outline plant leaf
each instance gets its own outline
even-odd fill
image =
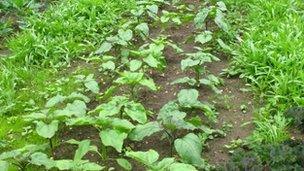
[[[39,152],[35,152],[37,153],[32,154],[30,158],[31,158],[30,163],[31,163],[38,166],[45,166],[48,170],[55,166],[55,162],[49,158],[46,154]]]
[[[136,60],[131,60],[129,64],[130,70],[130,71],[134,71],[132,72],[136,71],[141,68],[142,64],[142,61]]]
[[[197,171],[197,169],[191,165],[182,163],[175,163],[171,165],[170,166],[169,171]]]
[[[155,163],[158,159],[159,158],[159,154],[154,150],[150,149],[151,150],[144,152],[140,152],[142,151],[136,152],[130,151],[126,152],[126,156],[136,160],[137,161],[142,163],[148,166],[150,166]]]
[[[53,107],[58,104],[63,102],[64,101],[66,97],[58,94],[58,95],[55,96],[48,100],[45,106],[47,108],[49,108]]]
[[[124,41],[128,42],[129,41],[133,38],[133,34],[132,30],[128,29],[129,30],[124,30],[120,29],[118,32],[119,37]]]
[[[116,158],[117,163],[123,168],[126,170],[131,171],[132,170],[132,166],[130,162],[127,160],[122,158],[118,158],[117,160]]]
[[[1,161],[0,159],[0,167],[1,169],[0,170],[3,171],[9,171],[9,163],[5,161]]]
[[[144,125],[137,125],[133,131],[129,134],[129,139],[130,139],[134,141],[141,141],[146,137],[151,135],[162,130],[158,122],[150,122]]]
[[[117,130],[105,130],[100,132],[100,137],[102,141],[102,142],[105,146],[109,146],[113,147],[120,153],[122,150],[124,140],[127,138],[127,134],[119,131]]]
[[[45,124],[45,123],[41,121],[37,121],[35,122],[36,124],[36,130],[39,136],[41,136],[45,138],[49,138],[49,139],[53,137],[57,131],[58,130],[58,126],[59,122],[60,121],[54,120],[49,124]]]
[[[178,102],[179,102],[181,106],[188,108],[190,108],[194,106],[195,106],[200,103],[198,100],[199,92],[197,90],[193,89],[185,89],[181,90],[178,94]]]
[[[206,31],[196,36],[195,41],[196,42],[198,42],[202,44],[202,45],[212,40],[212,32],[208,31]]]
[[[141,33],[145,36],[147,36],[145,37],[149,36],[149,27],[147,23],[142,23],[138,25],[135,27],[135,30],[139,31]]]
[[[125,112],[131,119],[143,124],[144,123],[148,122],[147,121],[146,111],[143,105],[139,104],[141,103],[130,102],[130,104],[126,107],[124,109]]]
[[[108,42],[103,42],[100,47],[96,52],[96,54],[102,54],[106,52],[109,52],[112,48],[112,44]]]
[[[200,166],[205,163],[204,162],[201,157],[202,149],[202,144],[199,138],[199,137],[192,133],[189,133],[184,137],[180,139],[176,139],[174,143],[175,148],[177,152],[181,158],[183,162],[190,164],[195,164],[196,166]]]
[[[194,20],[194,22],[197,29],[198,27],[198,29],[203,27],[206,19],[209,14],[210,10],[209,8],[203,8],[203,10],[202,8],[196,16]]]
[[[107,70],[114,71],[116,67],[114,62],[112,61],[108,61],[106,62],[101,64],[101,67],[105,70]]]

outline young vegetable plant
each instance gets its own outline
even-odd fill
[[[182,25],[184,23],[191,21],[193,18],[193,14],[185,12],[186,11],[180,12],[171,12],[164,10],[162,12],[162,16],[160,17],[160,21],[162,24],[162,29],[164,30],[168,28],[171,24],[174,24],[178,26]]]
[[[209,30],[209,18],[212,19],[219,28],[228,33],[230,29],[228,24],[226,21],[225,17],[225,13],[227,10],[227,8],[224,2],[222,1],[220,1],[216,3],[216,6],[210,6],[202,8],[199,12],[194,19],[194,22],[197,29],[201,29],[205,26],[205,30]]]
[[[204,114],[210,121],[215,122],[216,120],[216,113],[210,105],[203,103],[198,100],[198,91],[194,89],[188,89],[190,90],[183,89],[178,94],[178,98],[176,101],[172,101],[163,106],[160,111],[157,119],[163,127],[164,130],[170,142],[171,146],[171,154],[173,154],[173,144],[177,136],[176,134],[178,130],[188,130],[192,131],[198,129],[204,130],[205,129],[200,118],[201,117],[187,118],[187,112],[192,111],[198,110],[203,112]]]
[[[174,143],[175,149],[179,155],[181,159],[182,162],[185,163],[193,165],[203,170],[211,170],[212,166],[209,165],[201,156],[203,148],[203,145],[199,137],[196,135],[192,133],[190,133],[188,134],[182,138],[178,139],[176,139]]]
[[[73,160],[66,159],[62,160],[54,160],[50,158],[45,154],[40,152],[35,153],[31,155],[31,163],[38,166],[43,166],[48,170],[53,169],[51,168],[56,168],[60,170],[65,170],[80,171],[78,170],[85,171],[97,171],[102,170],[105,168],[104,167],[97,164],[89,161],[90,160],[83,160],[83,157],[89,152],[94,152],[100,155],[96,146],[92,145],[91,144],[90,140],[77,141],[72,139],[66,142],[70,144],[78,145],[78,148],[75,153],[74,158]]]
[[[156,92],[157,88],[153,80],[153,79],[147,77],[144,73],[140,72],[136,72],[124,71],[125,72],[119,73],[120,77],[115,80],[114,83],[119,85],[120,86],[127,85],[129,88],[131,96],[132,99],[136,99],[137,95],[136,93],[139,87],[142,86],[146,87],[151,90]]]
[[[123,148],[123,143],[125,139],[127,139],[128,135],[135,127],[134,122],[141,124],[144,124],[148,121],[147,116],[150,112],[146,110],[142,104],[132,101],[129,98],[121,96],[115,96],[107,103],[99,105],[96,109],[90,113],[98,113],[99,116],[93,121],[95,126],[100,130],[100,137],[104,146],[110,146],[116,149],[117,152],[121,153]],[[104,149],[104,156],[106,156],[106,149]],[[138,135],[133,133],[133,136],[138,136]]]
[[[73,93],[69,96],[67,96],[57,95],[49,99],[45,106],[45,109],[41,110],[42,111],[32,113],[28,115],[24,116],[24,120],[30,122],[35,123],[36,125],[36,131],[38,135],[49,140],[49,144],[52,151],[53,153],[53,144],[52,139],[55,135],[58,130],[59,124],[59,123],[63,123],[65,122],[67,118],[80,117],[84,116],[86,113],[87,108],[85,102],[89,102],[89,99],[85,96],[81,94],[77,93]],[[64,102],[68,100],[72,100],[74,102],[70,103],[68,103],[65,105],[67,106],[62,109],[58,109],[62,104]],[[77,100],[80,99],[82,100]]]
[[[43,144],[45,145],[27,145],[19,149],[14,150],[6,152],[1,153],[0,156],[0,170],[3,171],[9,171],[10,164],[16,166],[19,170],[24,171],[26,170],[27,166],[31,163],[30,160],[31,155],[32,155],[37,152],[45,151],[47,148],[47,144]]]
[[[138,18],[142,18],[149,17],[155,20],[159,19],[157,15],[159,11],[159,6],[165,3],[165,1],[163,0],[143,0],[141,1],[137,1],[137,9],[131,10],[131,13]]]
[[[195,53],[190,53],[186,54],[187,58],[181,61],[181,67],[182,71],[191,70],[196,73],[194,78],[187,77],[181,78],[180,78],[171,83],[174,84],[185,84],[185,83],[191,86],[199,87],[203,85],[209,86],[212,90],[219,94],[221,91],[217,89],[217,86],[222,84],[223,81],[219,78],[211,74],[207,75],[207,72],[204,66],[205,63],[215,61],[219,61],[219,59],[213,55],[202,51],[199,51]],[[205,76],[205,78],[202,77]]]
[[[119,29],[117,35],[111,36],[106,38],[106,40],[102,43],[100,47],[95,53],[98,54],[103,54],[107,52],[111,51],[111,50],[115,45],[119,45],[123,47],[129,46],[133,37],[133,31],[130,29]]]
[[[78,75],[74,77],[78,80],[76,81],[83,83],[87,90],[88,90],[96,94],[98,94],[100,90],[99,86],[97,82],[94,78],[94,74],[89,74],[88,76],[82,75]]]
[[[136,63],[140,63],[141,67],[143,64],[144,69],[148,67],[162,71],[166,66],[166,59],[163,53],[164,53],[164,49],[168,46],[172,47],[177,53],[181,53],[184,51],[180,48],[170,40],[165,37],[161,36],[156,39],[152,39],[152,43],[145,44],[138,49],[140,50],[131,50],[130,53],[130,57],[136,58],[132,61],[139,61]],[[141,68],[136,66],[136,68],[132,70],[137,70]]]
[[[144,152],[140,151],[136,152],[130,151],[126,152],[126,156],[133,159],[142,164],[146,167],[146,170],[153,171],[168,171],[166,170],[175,171],[179,171],[183,170],[188,171],[196,171],[196,168],[191,165],[183,163],[175,162],[177,161],[173,158],[165,158],[160,161],[158,161],[159,159],[159,155],[156,151],[152,150],[147,151]]]

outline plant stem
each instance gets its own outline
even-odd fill
[[[107,147],[103,145],[102,144],[101,150],[102,154],[102,158],[105,164],[106,162],[107,164],[108,159],[107,152]]]
[[[200,77],[201,73],[199,68],[197,66],[195,69],[195,74],[196,86],[199,87],[200,87],[200,80],[201,78]]]
[[[132,100],[136,100],[135,86],[136,85],[131,85],[131,96]]]
[[[52,139],[51,138],[47,139],[49,140],[49,144],[51,149],[51,156],[55,157],[52,155],[54,155],[54,151]]]
[[[171,158],[173,155],[173,147],[175,138],[174,137],[173,133],[168,132],[170,131],[164,130],[165,132],[168,136],[169,141],[170,145],[170,152]]]

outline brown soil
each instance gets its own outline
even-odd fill
[[[224,147],[225,144],[229,144],[232,140],[246,138],[252,131],[254,129],[252,123],[249,124],[243,127],[240,125],[252,121],[252,114],[254,107],[251,94],[240,91],[240,89],[245,87],[245,84],[238,78],[223,78],[225,84],[220,88],[224,92],[220,95],[216,95],[213,91],[206,87],[202,87],[199,89],[200,95],[200,99],[215,105],[219,114],[218,119],[218,123],[214,125],[214,128],[221,128],[224,123],[229,123],[234,126],[225,138],[217,138],[208,142],[208,148],[203,152],[202,156],[212,164],[219,164],[226,161],[229,157],[228,151]],[[149,109],[156,113],[160,110],[161,107],[170,101],[176,99],[176,95],[182,88],[188,88],[187,86],[175,85],[170,85],[171,82],[178,78],[191,75],[193,73],[186,73],[181,71],[180,66],[180,61],[184,58],[180,55],[178,55],[171,49],[169,48],[164,52],[167,59],[167,68],[163,74],[151,72],[151,76],[154,80],[161,88],[158,92],[141,91],[140,95],[141,102]],[[160,139],[161,134],[156,134],[146,139],[140,143],[126,143],[133,149],[145,151],[151,149],[158,151],[161,157],[170,156],[170,145],[168,141]],[[170,35],[170,39],[174,41],[177,45],[183,48],[185,52],[193,52],[194,43],[184,43],[187,38],[195,34],[195,30],[192,23],[176,28],[171,28],[162,34]],[[73,138],[79,140],[89,138],[93,140],[94,144],[100,146],[101,143],[96,129],[89,127],[82,127],[63,131],[60,136],[64,141]],[[228,57],[224,55],[218,56],[222,61],[210,63],[207,67],[208,70],[215,75],[219,76],[222,70],[228,67],[229,63]],[[71,149],[61,146],[56,151],[56,156],[62,156],[71,157],[70,153]],[[156,37],[160,28],[156,28],[151,31],[152,37]],[[248,108],[245,114],[241,111],[240,105],[246,105]],[[135,165],[133,170],[143,170],[142,167]],[[88,157],[94,161],[98,160],[97,156],[93,157]],[[199,2],[197,1],[189,1],[186,2],[191,2],[196,6]]]

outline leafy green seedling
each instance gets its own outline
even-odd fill
[[[35,153],[31,155],[31,163],[36,165],[39,166],[43,166],[48,170],[54,168],[56,168],[60,170],[68,170],[77,171],[81,170],[86,171],[97,171],[102,170],[105,168],[104,167],[97,164],[89,161],[90,160],[83,160],[83,157],[89,152],[94,152],[100,155],[96,146],[92,145],[91,144],[90,140],[77,141],[75,140],[66,141],[71,144],[78,145],[78,148],[75,153],[74,158],[73,160],[66,159],[62,160],[54,160],[49,158],[46,154],[39,152]]]
[[[156,92],[157,88],[153,80],[153,79],[147,77],[144,73],[140,72],[133,72],[125,71],[121,73],[119,73],[120,77],[114,81],[114,83],[119,85],[120,86],[126,85],[128,86],[130,90],[131,96],[134,99],[136,99],[137,94],[136,93],[139,87],[142,86],[146,87],[151,90]]]
[[[88,90],[96,94],[98,94],[100,90],[98,82],[94,79],[94,74],[89,74],[88,76],[80,75],[75,76],[75,78],[76,78],[78,82],[82,82],[87,89]]]
[[[119,96],[114,97],[107,103],[99,105],[95,110],[90,113],[98,113],[99,115],[98,120],[96,124],[100,127],[101,130],[100,135],[102,142],[105,146],[110,146],[114,148],[119,152],[121,152],[123,147],[123,142],[128,136],[128,134],[136,127],[128,120],[130,119],[134,122],[140,123],[141,124],[145,124],[147,121],[147,115],[149,112],[144,107],[144,106],[139,103],[129,100],[127,97]],[[149,136],[147,135],[143,135],[142,131],[138,131],[139,127],[136,131],[132,133],[132,137]]]
[[[30,122],[35,123],[36,125],[36,131],[38,135],[49,140],[50,146],[53,152],[53,146],[52,139],[55,135],[58,130],[59,123],[61,122],[65,122],[68,118],[77,117],[81,117],[85,115],[87,110],[86,103],[84,102],[89,102],[89,99],[85,96],[81,94],[77,93],[73,93],[69,96],[67,96],[57,95],[49,99],[46,104],[44,109],[38,112],[35,112],[28,115],[24,116],[24,120]],[[67,101],[68,100],[72,100],[74,101],[72,103],[68,103],[65,105],[67,106],[62,109],[58,109],[63,102]],[[83,99],[81,100],[77,100],[79,99]]]
[[[181,158],[181,161],[184,163],[190,164],[195,166],[201,169],[206,170],[210,170],[212,167],[204,160],[203,160],[201,156],[203,148],[202,147],[203,145],[199,137],[196,135],[192,133],[190,133],[188,134],[182,138],[178,139],[175,140],[174,145],[177,152]]]
[[[204,85],[208,86],[217,93],[222,93],[217,88],[218,85],[222,84],[222,80],[219,78],[211,74],[209,76],[206,72],[206,70],[203,65],[208,62],[216,61],[220,60],[218,58],[209,53],[204,53],[206,52],[198,51],[200,52],[186,54],[187,58],[181,61],[181,67],[182,71],[191,70],[195,72],[195,78],[186,77],[175,80],[172,84],[183,84],[185,83],[191,86],[201,87],[200,86],[200,85]],[[202,79],[202,76],[204,76],[207,75],[206,77]]]
[[[142,66],[146,66],[154,69],[163,70],[166,66],[166,59],[164,55],[164,49],[168,46],[172,47],[177,53],[181,53],[184,51],[180,48],[170,40],[165,37],[160,36],[162,37],[160,37],[156,39],[152,39],[152,43],[145,44],[138,49],[140,50],[131,50],[130,52],[130,56],[136,58],[136,60],[140,60],[145,64]]]
[[[228,33],[229,33],[230,29],[228,24],[225,18],[225,13],[227,10],[227,8],[224,2],[223,1],[219,1],[216,6],[210,6],[202,8],[198,13],[195,18],[194,21],[196,28],[201,29],[205,26],[207,31],[209,29],[208,22],[209,20],[206,18],[211,18],[219,28]]]
[[[126,156],[131,158],[135,160],[144,165],[147,169],[147,170],[154,171],[164,171],[168,170],[173,171],[179,171],[183,170],[188,171],[196,171],[196,168],[191,165],[183,163],[180,163],[176,162],[174,158],[165,158],[160,161],[158,161],[159,159],[159,155],[156,151],[152,150],[149,150],[144,152],[140,151],[136,152],[130,151],[126,152]]]
[[[103,54],[107,52],[111,51],[112,47],[116,46],[114,45],[119,45],[124,47],[129,45],[131,40],[132,40],[133,36],[133,31],[129,29],[123,30],[125,29],[119,29],[117,35],[108,37],[106,39],[101,45],[99,49],[94,53],[99,54]]]
[[[172,101],[163,106],[159,113],[157,120],[160,122],[164,129],[165,133],[166,133],[171,145],[171,155],[173,152],[173,143],[176,138],[176,134],[178,130],[190,130],[192,131],[198,129],[204,129],[200,118],[196,118],[196,120],[190,119],[186,120],[187,112],[195,110],[201,110],[211,121],[216,122],[216,112],[212,108],[212,107],[199,101],[198,100],[198,91],[194,89],[190,89],[188,90],[181,90],[178,95],[178,99],[176,101]]]
[[[45,145],[27,145],[19,149],[14,150],[6,152],[1,153],[0,156],[0,170],[8,171],[9,165],[11,164],[16,166],[22,171],[26,170],[26,168],[30,163],[30,156],[35,153],[41,151],[45,151],[47,148],[47,144],[43,144]]]

